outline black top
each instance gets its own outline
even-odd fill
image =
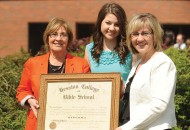
[[[130,90],[131,84],[136,74],[136,72],[138,67],[137,65],[135,72],[132,77],[129,78],[129,82],[126,84],[125,91],[124,95],[122,100],[124,104],[124,108],[123,108],[122,112],[121,112],[119,117],[120,117],[119,121],[119,125],[122,125],[126,123],[130,120]]]
[[[131,77],[130,77],[129,81],[126,85],[124,96],[122,100],[124,104],[124,108],[122,112],[120,114],[120,120],[119,118],[120,125],[122,125],[126,123],[130,120],[130,99],[129,101],[130,96],[129,98],[130,92],[130,87],[132,82],[135,75],[135,72],[134,75]]]
[[[48,73],[64,73],[65,71],[65,65],[63,63],[62,66],[55,66],[50,64],[52,63],[48,62]]]

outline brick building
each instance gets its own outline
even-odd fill
[[[51,18],[56,16],[61,17],[67,20],[70,24],[72,28],[75,38],[87,37],[91,35],[93,26],[96,20],[98,12],[101,6],[105,3],[111,0],[20,0],[9,0],[5,1],[0,0],[0,57],[2,57],[19,51],[21,47],[27,50],[31,50],[35,48],[39,49],[39,47],[43,44],[42,37],[43,32],[48,22]],[[186,0],[114,0],[118,3],[125,9],[128,19],[134,14],[140,12],[149,12],[154,14],[158,18],[164,29],[169,29],[173,30],[176,34],[180,32],[184,33],[188,37],[190,37],[190,1]]]

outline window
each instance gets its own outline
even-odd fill
[[[77,23],[76,26],[76,38],[79,39],[92,36],[94,30],[94,26],[96,26],[92,23]]]
[[[166,30],[170,30],[174,32],[175,36],[179,33],[181,33],[185,35],[185,39],[188,38],[190,38],[190,32],[189,34],[190,26],[190,25],[175,25],[167,24],[163,24],[163,29]]]
[[[29,23],[28,26],[29,27],[28,30],[29,34],[28,32],[28,44],[29,42],[28,51],[32,54],[30,55],[35,56],[40,50],[43,46],[44,45],[43,38],[43,34],[45,30],[48,23]]]

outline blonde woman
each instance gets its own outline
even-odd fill
[[[123,112],[122,121],[122,125],[115,130],[168,130],[173,128],[176,124],[175,109],[174,102],[174,98],[176,86],[176,68],[174,64],[170,58],[162,52],[161,46],[162,42],[163,31],[157,19],[154,15],[147,13],[142,13],[134,16],[130,21],[127,28],[127,42],[129,49],[135,54],[139,54],[140,58],[133,67],[130,73],[126,83],[126,87],[124,96],[125,108]]]

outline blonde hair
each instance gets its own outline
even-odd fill
[[[64,27],[67,33],[68,37],[68,43],[67,47],[70,46],[68,45],[72,43],[71,42],[73,39],[73,34],[71,29],[69,25],[64,19],[55,17],[51,19],[47,26],[43,36],[43,40],[46,46],[47,44],[48,46],[48,38],[50,34],[55,32],[57,31],[62,27]]]
[[[161,45],[163,41],[162,40],[163,35],[164,33],[159,22],[155,16],[149,13],[142,13],[134,15],[130,21],[129,22],[127,26],[127,44],[128,48],[132,51],[133,54],[138,53],[138,52],[133,46],[131,42],[131,33],[136,31],[144,27],[146,27],[150,29],[152,31],[153,35],[153,45],[155,50],[157,51],[161,51],[162,49]]]

